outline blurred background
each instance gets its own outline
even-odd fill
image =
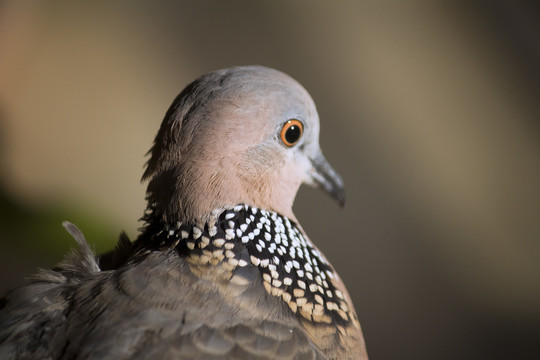
[[[345,179],[348,195],[346,207],[342,210],[320,191],[301,188],[294,210],[307,232],[332,261],[350,290],[361,321],[371,359],[539,359],[540,324],[540,8],[532,1],[275,1],[0,1],[0,292],[21,284],[37,267],[52,267],[75,244],[60,225],[66,219],[78,224],[98,253],[112,249],[122,228],[134,239],[143,213],[145,184],[140,183],[145,157],[169,104],[185,85],[204,72],[233,65],[260,64],[280,69],[300,81],[312,93],[321,117],[321,145],[325,155]]]

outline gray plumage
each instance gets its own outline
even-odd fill
[[[299,226],[292,212],[292,203],[301,182],[319,186],[343,203],[343,183],[323,157],[318,144],[319,125],[316,109],[308,93],[295,81],[283,73],[263,67],[249,66],[221,70],[204,75],[188,86],[176,99],[167,113],[156,138],[144,176],[149,182],[147,194],[148,207],[144,217],[145,227],[133,244],[123,233],[115,250],[99,257],[94,256],[82,234],[72,223],[63,224],[79,245],[80,251],[71,253],[56,269],[42,271],[31,280],[31,284],[11,291],[0,302],[0,358],[5,359],[225,359],[367,359],[362,334],[350,297],[336,272]]]

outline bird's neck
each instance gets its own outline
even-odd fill
[[[277,213],[244,205],[238,205],[233,208],[217,210],[209,217],[213,220],[197,224],[177,222],[173,223],[165,223],[158,218],[151,218],[152,212],[147,213],[147,226],[138,241],[145,251],[173,249],[181,256],[203,266],[226,266],[234,272],[244,267],[255,266],[260,272],[264,287],[269,294],[282,298],[292,311],[309,320],[328,324],[356,322],[356,316],[345,294],[336,285],[338,276],[332,267],[295,222]]]

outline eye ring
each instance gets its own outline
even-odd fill
[[[295,145],[301,138],[303,134],[303,126],[302,122],[296,119],[291,119],[286,122],[283,126],[280,133],[280,137],[282,141],[287,147],[291,147]]]

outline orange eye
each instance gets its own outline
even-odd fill
[[[303,132],[303,125],[300,121],[295,119],[291,119],[286,122],[283,126],[280,135],[281,139],[286,146],[291,147],[299,141],[302,136]]]

